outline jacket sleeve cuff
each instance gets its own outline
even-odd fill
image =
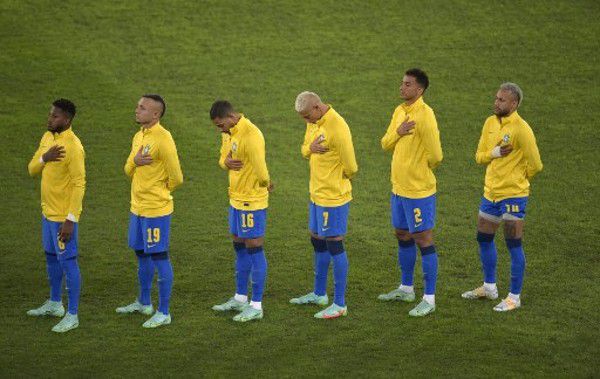
[[[78,222],[77,218],[71,213],[69,213],[66,218],[68,220],[76,223],[77,222]]]

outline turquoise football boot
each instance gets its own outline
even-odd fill
[[[43,305],[35,309],[30,309],[32,310],[27,311],[27,315],[32,316],[46,316],[59,317],[63,317],[65,313],[65,309],[61,301],[55,302],[48,299]]]
[[[79,326],[78,315],[74,315],[67,312],[63,319],[50,330],[54,331],[52,332],[63,333],[76,328]]]
[[[116,312],[122,314],[129,314],[133,313],[138,312],[145,315],[150,315],[154,312],[152,305],[142,305],[136,298],[135,302],[125,306],[116,308]]]
[[[409,315],[415,317],[422,317],[427,315],[435,311],[436,308],[435,305],[429,304],[426,300],[422,300],[418,305],[409,312]]]
[[[254,320],[259,320],[263,318],[263,310],[261,309],[256,309],[249,305],[242,310],[242,312],[237,315],[233,317],[233,320],[237,322],[246,322]]]
[[[328,297],[327,295],[319,296],[317,295],[313,292],[310,293],[296,298],[292,298],[290,301],[291,304],[301,305],[308,304],[315,304],[324,306],[328,304]]]
[[[171,318],[170,314],[166,315],[162,313],[158,310],[155,314],[142,325],[145,328],[156,328],[161,326],[168,325],[171,323]]]
[[[347,316],[348,312],[347,310],[347,306],[341,307],[334,303],[325,309],[315,314],[314,317],[320,319],[332,319],[344,316]]]
[[[216,305],[215,304],[212,308],[213,310],[222,312],[229,311],[243,311],[246,306],[248,306],[248,304],[249,303],[236,300],[233,296],[229,300],[224,303]]]
[[[407,292],[397,288],[385,294],[380,294],[378,297],[379,300],[384,301],[394,301],[415,302],[415,292]]]

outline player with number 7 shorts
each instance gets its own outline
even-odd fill
[[[310,173],[309,190],[310,194],[309,213],[309,229],[314,250],[314,288],[312,292],[289,300],[293,305],[313,304],[324,306],[329,302],[326,292],[328,272],[331,260],[333,262],[334,288],[333,303],[313,316],[319,319],[334,319],[348,314],[345,296],[348,271],[348,259],[343,240],[346,234],[350,203],[352,199],[352,187],[351,180],[358,170],[350,129],[343,117],[333,109],[331,105],[323,103],[318,95],[312,92],[304,91],[297,96],[295,103],[295,110],[306,123],[306,131],[301,150],[302,156],[309,161]]]

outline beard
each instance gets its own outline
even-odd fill
[[[501,117],[500,118],[508,116],[509,112],[510,111],[504,110],[494,110],[494,113],[497,117]]]
[[[68,124],[67,126],[66,124],[53,126],[54,125],[47,124],[47,130],[53,133],[60,133],[68,128]]]

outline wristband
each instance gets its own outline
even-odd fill
[[[499,146],[497,146],[492,149],[491,156],[493,158],[500,158],[502,156],[501,153],[501,147]]]

